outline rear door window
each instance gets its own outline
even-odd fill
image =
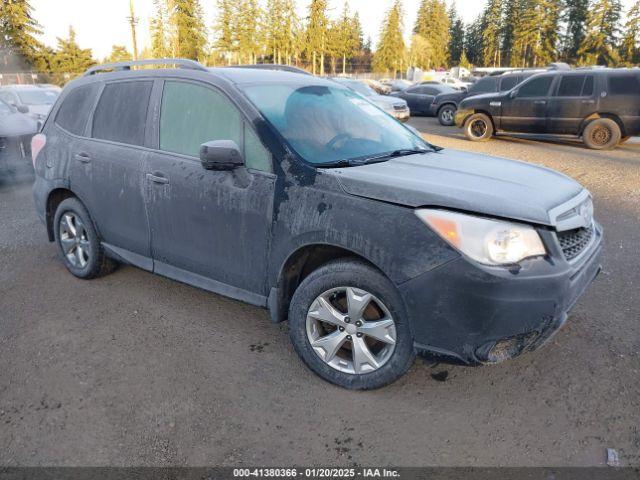
[[[435,87],[431,87],[425,86],[427,87],[422,87],[422,89],[420,93],[428,95],[437,95],[442,92],[437,88]]]
[[[627,74],[625,75],[613,75],[609,76],[609,93],[612,95],[634,95],[640,94],[640,80],[639,75]]]
[[[98,88],[98,84],[95,83],[78,87],[69,92],[63,100],[55,118],[55,123],[65,130],[73,134],[81,136],[84,135],[88,117],[96,99]]]
[[[104,89],[95,111],[93,122],[92,136],[94,138],[132,145],[144,146],[147,113],[153,81],[129,81],[107,84]]]
[[[578,97],[582,95],[583,90],[583,86],[586,79],[586,75],[564,75],[561,79],[556,96],[563,97]]]
[[[510,76],[504,77],[501,79],[499,91],[501,91],[501,92],[510,90],[514,87],[519,83],[519,77],[515,76],[516,75],[512,75]]]
[[[242,147],[243,128],[240,113],[232,103],[222,94],[208,87],[186,82],[174,81],[166,81],[164,87],[162,101],[160,121],[160,150],[198,157],[201,144],[215,140],[232,140]]]
[[[486,77],[477,81],[471,88],[469,92],[474,94],[485,93],[496,92],[497,88],[497,79],[494,77]]]
[[[521,86],[518,92],[518,97],[542,97],[547,95],[552,82],[553,78],[552,76],[544,76],[542,77],[534,78]]]
[[[594,89],[594,77],[590,75],[586,77],[583,87],[582,92],[582,96],[587,97],[589,97],[593,95]]]

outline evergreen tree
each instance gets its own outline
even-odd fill
[[[234,6],[234,0],[217,0],[217,4],[216,21],[213,28],[215,37],[214,46],[226,59],[228,64],[232,63],[234,53],[237,49],[235,22],[236,16],[236,12]]]
[[[203,17],[203,12],[199,0],[169,0],[168,7],[168,22],[170,29],[170,37],[171,51],[173,56],[187,58],[196,60],[204,58],[206,41],[206,32]]]
[[[409,65],[423,69],[427,69],[432,65],[434,56],[434,50],[429,41],[419,34],[412,34],[411,43],[409,51]]]
[[[448,54],[450,65],[454,66],[459,64],[464,50],[464,43],[465,27],[463,22],[459,16],[456,7],[455,0],[451,5],[448,16],[450,24]]]
[[[460,59],[459,64],[460,67],[470,70],[472,66],[467,57],[465,52],[463,50],[463,52]]]
[[[41,33],[40,28],[32,14],[33,9],[28,0],[2,0],[0,7],[0,68],[9,70],[19,68],[31,67],[43,54],[44,50],[40,42],[36,40],[35,36]]]
[[[587,23],[586,37],[578,52],[579,58],[579,63],[587,65],[599,64],[610,65],[614,65],[618,63],[619,59],[617,48],[617,42],[620,30],[619,25],[622,7],[619,0],[596,0],[594,4],[590,7]]]
[[[78,74],[82,73],[95,64],[92,54],[91,49],[83,49],[77,44],[75,32],[73,28],[69,26],[69,35],[67,39],[57,38],[57,47],[53,61],[54,71],[61,73]]]
[[[501,52],[502,37],[501,39],[502,29],[502,0],[488,0],[482,16],[482,56],[486,66],[500,67],[502,63]]]
[[[575,63],[578,59],[578,52],[586,36],[586,24],[589,8],[589,0],[565,0],[565,8],[563,18],[564,23],[566,24],[565,33],[562,40],[563,59],[570,63]]]
[[[432,54],[428,65],[424,65],[425,68],[435,68],[447,65],[450,30],[450,20],[446,8],[446,4],[444,0],[422,0],[418,12],[416,22],[413,33],[418,35],[428,42],[431,47]]]
[[[329,20],[327,16],[327,0],[311,0],[308,12],[308,20],[306,34],[306,49],[308,56],[312,62],[312,71],[315,75],[318,70],[316,67],[319,62],[319,74],[324,75],[324,60],[328,45],[328,38]]]
[[[395,78],[396,72],[404,70],[405,46],[403,35],[403,14],[401,0],[395,0],[391,7],[387,12],[381,30],[380,39],[372,61],[372,66],[375,71],[382,72],[391,72]]]
[[[631,8],[627,15],[627,22],[625,23],[624,34],[620,50],[621,60],[628,66],[636,65],[640,63],[640,0],[638,0]]]
[[[465,36],[465,54],[469,61],[474,65],[484,65],[483,52],[483,33],[482,16],[478,16],[467,28],[467,32]]]
[[[113,45],[112,50],[110,54],[104,61],[106,63],[110,63],[133,60],[132,54],[127,50],[125,46],[119,45]]]
[[[155,58],[164,58],[169,56],[168,38],[167,31],[167,6],[165,0],[154,0],[155,15],[151,18],[150,23],[151,47],[151,55]]]
[[[512,51],[514,44],[514,36],[523,5],[523,0],[505,0],[504,7],[504,12],[502,28],[502,52],[503,64],[506,65],[512,66],[515,64],[512,60]]]
[[[533,67],[544,66],[557,59],[558,55],[559,37],[558,33],[562,7],[561,0],[521,0],[515,12],[516,20],[512,27],[508,27],[504,30],[510,38],[503,42],[503,46],[508,49],[510,66],[527,67]]]
[[[239,59],[239,63],[245,62],[252,63],[256,63],[257,57],[261,50],[260,31],[260,23],[263,13],[256,0],[238,0],[236,4],[237,6],[237,20],[236,24],[237,46]]]
[[[333,23],[329,33],[332,56],[332,69],[335,74],[336,59],[340,58],[342,62],[342,74],[346,73],[346,61],[357,54],[361,46],[361,27],[358,15],[352,17],[349,8],[348,4],[345,0],[342,13],[339,19]]]
[[[299,53],[300,22],[295,9],[295,4],[293,0],[268,0],[265,21],[265,40],[267,52],[273,55],[273,62],[291,64],[293,58],[297,57]]]

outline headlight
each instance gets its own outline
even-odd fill
[[[526,258],[545,255],[546,251],[538,234],[531,226],[522,224],[495,220],[443,210],[425,209],[417,209],[415,214],[453,247],[479,263],[490,265],[505,265],[514,264]]]

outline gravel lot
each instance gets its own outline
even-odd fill
[[[458,129],[440,127],[434,119],[418,118],[411,122],[437,145],[520,159],[555,168],[579,180],[594,193],[597,217],[605,227],[606,247],[604,271],[573,310],[568,323],[544,349],[493,367],[469,368],[441,365],[431,368],[420,361],[397,384],[372,392],[348,392],[322,382],[302,365],[289,343],[286,324],[271,325],[265,311],[125,266],[106,278],[90,281],[79,281],[66,272],[33,209],[30,184],[5,181],[0,184],[0,465],[336,465],[367,464],[406,466],[441,465],[603,465],[607,446],[618,450],[622,465],[640,465],[640,274],[638,255],[640,232],[640,141],[635,140],[611,152],[589,151],[569,140],[534,141],[529,138],[502,138],[478,145],[465,140]]]

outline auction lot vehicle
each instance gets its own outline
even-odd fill
[[[43,122],[60,93],[61,90],[59,86],[47,84],[36,84],[34,85],[12,85],[0,87],[0,99],[32,117],[35,121]]]
[[[494,75],[483,77],[469,87],[468,91],[461,91],[450,93],[443,93],[439,94],[434,98],[430,107],[430,114],[437,117],[441,125],[446,126],[453,126],[455,123],[455,114],[459,104],[465,98],[487,93],[491,93],[508,91],[537,71],[518,71],[516,72],[507,72],[500,75]]]
[[[349,88],[358,93],[393,117],[402,122],[408,121],[410,117],[410,111],[408,107],[407,102],[402,99],[391,96],[377,94],[373,89],[362,81],[343,78],[334,78],[333,80]]]
[[[476,96],[462,100],[455,117],[456,125],[464,129],[466,137],[474,141],[487,141],[496,131],[525,133],[568,134],[581,137],[586,146],[593,149],[610,149],[631,137],[640,134],[640,72],[636,69],[578,69],[570,71],[556,71],[537,74],[507,92]]]
[[[0,176],[11,171],[15,165],[10,164],[14,161],[23,162],[30,169],[29,160],[31,153],[30,149],[32,136],[37,133],[38,127],[37,122],[28,116],[20,112],[14,107],[0,100]]]
[[[566,321],[567,313],[601,269],[602,229],[594,220],[591,196],[582,186],[560,173],[530,164],[434,147],[344,86],[325,79],[290,72],[229,68],[206,68],[193,61],[164,59],[94,67],[67,86],[33,145],[36,209],[69,272],[86,280],[110,272],[119,261],[268,309],[273,322],[288,320],[292,344],[307,366],[322,378],[346,388],[372,389],[393,382],[409,368],[417,352],[468,365],[498,362],[540,346]],[[132,65],[155,63],[183,68],[129,70]]]
[[[420,84],[414,85],[404,90],[392,92],[390,96],[398,97],[406,101],[412,114],[432,115],[431,108],[431,104],[436,96],[445,93],[453,93],[457,91],[451,87],[440,83],[435,83],[431,84]]]

